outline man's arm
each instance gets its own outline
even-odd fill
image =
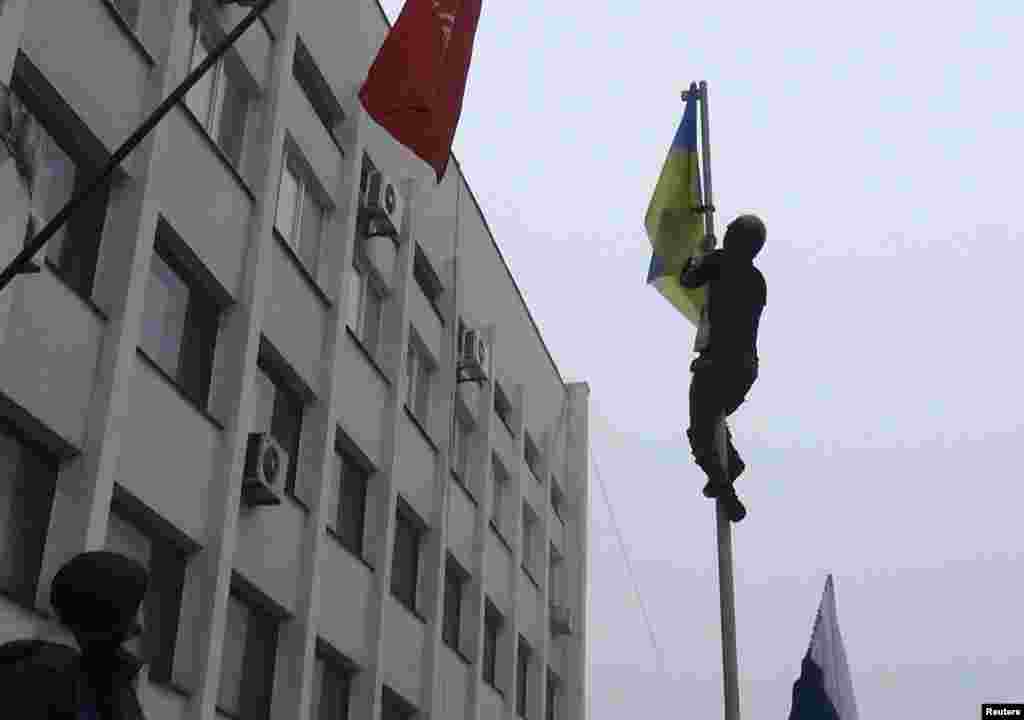
[[[696,256],[689,258],[684,266],[680,276],[680,284],[684,287],[693,289],[699,287],[716,278],[718,273],[720,251],[713,251],[701,257]]]

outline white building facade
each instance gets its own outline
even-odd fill
[[[355,95],[389,27],[376,0],[278,0],[124,161],[109,184],[77,212],[37,257],[39,272],[21,275],[0,293],[0,642],[33,636],[73,643],[55,622],[47,597],[55,571],[77,552],[111,547],[146,564],[152,581],[140,618],[145,633],[128,648],[147,662],[139,678],[139,697],[150,720],[540,719],[585,718],[588,477],[588,386],[563,382],[454,158],[442,183],[363,112]],[[0,119],[0,261],[4,266],[23,246],[29,227],[40,229],[249,10],[210,0],[0,0],[0,77],[10,100]]]

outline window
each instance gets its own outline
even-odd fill
[[[548,590],[549,604],[553,606],[561,605],[564,589],[561,579],[564,568],[563,563],[563,559],[553,544],[549,548],[548,585]]]
[[[34,607],[37,585],[48,529],[58,471],[57,464],[40,450],[27,443],[9,427],[0,422],[0,592],[27,607]]]
[[[280,371],[275,369],[265,353],[261,353],[258,359],[256,382],[258,397],[258,410],[256,418],[259,425],[254,427],[254,431],[268,432],[281,446],[289,456],[289,462],[285,485],[286,492],[294,494],[297,472],[299,464],[302,427],[305,405],[302,395],[288,382]]]
[[[354,260],[352,270],[352,279],[349,286],[348,325],[371,357],[376,357],[379,349],[384,295],[378,289],[372,274],[359,268],[358,262]]]
[[[528,431],[524,433],[524,458],[532,474],[537,481],[541,483],[540,453],[530,433]]]
[[[277,623],[271,616],[245,601],[233,590],[229,596],[217,700],[217,709],[234,718],[269,717],[277,641]]]
[[[504,531],[505,498],[508,492],[509,480],[508,475],[498,457],[495,454],[492,459],[493,493],[491,522],[496,529],[500,532]]]
[[[559,707],[559,703],[561,695],[561,681],[557,674],[549,667],[547,672],[546,715],[546,720],[560,720],[561,714]]]
[[[369,471],[348,453],[343,452],[338,455],[340,468],[337,474],[337,481],[332,491],[327,525],[335,532],[343,546],[357,556],[362,556],[364,535],[366,498],[369,475]]]
[[[31,129],[26,134],[25,156],[17,156],[22,171],[27,173],[30,185],[34,232],[38,231],[61,211],[74,194],[92,181],[102,167],[97,151],[87,152],[86,145],[102,145],[88,134],[88,129],[77,118],[62,116],[51,109],[64,105],[56,95],[42,76],[19,53],[12,78],[12,114],[25,118]],[[45,252],[60,278],[82,297],[91,297],[110,192],[108,184],[98,190],[73,213],[47,244]]]
[[[494,407],[495,411],[510,433],[514,435],[512,427],[512,407],[501,385],[496,381],[494,387]]]
[[[400,497],[396,514],[396,522],[394,552],[391,583],[391,590],[394,596],[413,613],[418,615],[417,598],[420,556],[425,526],[410,507]]]
[[[452,446],[450,463],[452,472],[457,476],[460,483],[467,484],[469,471],[469,444],[472,430],[460,413],[456,410],[452,436]]]
[[[564,524],[565,497],[560,485],[556,477],[552,475],[551,480],[550,502],[553,510],[557,518]]]
[[[385,685],[382,689],[382,701],[381,720],[412,720],[416,714],[416,709],[390,688]]]
[[[485,605],[484,629],[483,664],[482,674],[485,682],[496,689],[496,670],[498,645],[504,621],[502,615],[488,598]]]
[[[414,341],[410,341],[407,359],[407,385],[406,404],[413,414],[424,426],[428,425],[430,405],[430,388],[434,370],[432,362],[418,343]]]
[[[113,0],[113,3],[122,17],[130,28],[136,29],[138,22],[140,7],[140,0]]]
[[[417,285],[435,311],[443,327],[444,318],[439,306],[441,295],[443,291],[443,287],[428,258],[418,244],[415,251],[413,274]]]
[[[522,521],[523,545],[522,566],[532,580],[536,582],[537,554],[537,548],[539,529],[539,522],[536,514],[528,504],[524,502],[522,508]]]
[[[327,214],[321,194],[311,179],[313,173],[303,166],[294,148],[284,152],[275,219],[275,230],[300,259],[306,269],[314,274],[318,264],[321,242]]]
[[[520,635],[519,640],[517,659],[516,686],[516,711],[519,717],[527,718],[528,687],[529,689],[529,674],[532,651],[524,638]]]
[[[187,552],[143,529],[133,521],[112,510],[109,518],[106,545],[106,549],[122,554],[135,560],[144,566],[150,574],[147,593],[136,620],[142,627],[142,635],[127,643],[125,647],[139,658],[146,658],[150,665],[149,676],[155,682],[168,682],[171,678],[187,559]]]
[[[470,576],[458,563],[450,553],[446,563],[444,583],[444,611],[442,629],[442,639],[452,649],[461,654],[460,637],[464,591]]]
[[[341,142],[338,135],[345,118],[340,104],[331,90],[329,84],[315,63],[310,52],[301,38],[297,38],[292,70],[293,77],[322,124],[341,150]]]
[[[223,58],[207,70],[186,96],[186,105],[210,137],[214,139],[229,160],[236,168],[240,166],[251,92],[242,79],[241,73],[230,70],[227,62]],[[190,71],[199,66],[215,46],[215,42],[193,13]]]
[[[310,715],[311,720],[348,720],[353,678],[355,671],[353,665],[339,660],[333,652],[329,653],[320,650],[324,646],[318,640],[318,651],[315,659],[313,692],[311,700],[312,705]]]
[[[144,353],[173,380],[198,407],[206,408],[219,327],[219,316],[225,304],[223,295],[218,298],[198,279],[198,272],[189,272],[180,254],[171,250],[172,245],[181,244],[161,220],[152,260],[142,320],[140,346]]]

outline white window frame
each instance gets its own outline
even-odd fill
[[[225,60],[222,56],[209,68],[200,82],[208,78],[210,83],[209,97],[204,99],[205,106],[201,116],[195,116],[213,142],[227,155],[221,143],[220,128],[224,108],[225,88],[227,84],[243,85],[239,78],[233,78],[225,68]],[[203,21],[193,12],[191,19],[192,31],[188,70],[189,74],[203,62],[208,54],[214,50],[206,41],[210,35],[203,27]],[[243,117],[239,151],[237,161],[229,157],[237,169],[242,166],[246,145],[246,137],[249,127],[250,102],[247,101],[242,109]],[[185,96],[186,105],[194,115],[196,111],[192,100],[196,85]],[[201,44],[205,52],[201,59],[197,54],[197,48]],[[243,89],[243,94],[250,95],[247,89]]]
[[[286,147],[283,156],[281,170],[279,175],[277,203],[275,209],[274,226],[285,241],[312,274],[316,271],[329,217],[329,208],[323,201],[313,182],[309,177],[309,173],[297,156],[297,151]],[[316,240],[315,250],[308,258],[303,247],[303,223],[307,204],[311,201],[314,205],[320,217],[320,225]],[[285,172],[294,179],[296,186],[295,205],[292,209],[291,228],[286,229],[279,226],[279,216],[281,208],[281,193]]]
[[[376,358],[381,344],[381,334],[384,322],[384,308],[387,295],[379,289],[372,273],[362,267],[357,259],[353,257],[351,284],[349,290],[348,325],[370,355]],[[379,313],[376,320],[376,325],[373,343],[369,339],[367,320],[367,309],[370,296],[376,299],[379,304]]]
[[[406,368],[407,377],[406,404],[419,421],[426,425],[429,419],[431,388],[433,372],[433,363],[415,339],[410,338]]]

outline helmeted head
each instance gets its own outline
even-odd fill
[[[116,650],[123,642],[142,631],[135,619],[147,589],[149,575],[143,566],[131,558],[110,551],[94,551],[79,554],[59,569],[51,586],[50,601],[61,622],[73,632],[84,652]]]
[[[758,216],[750,214],[739,216],[728,225],[723,240],[723,247],[726,253],[752,260],[763,248],[766,238],[766,227]]]

